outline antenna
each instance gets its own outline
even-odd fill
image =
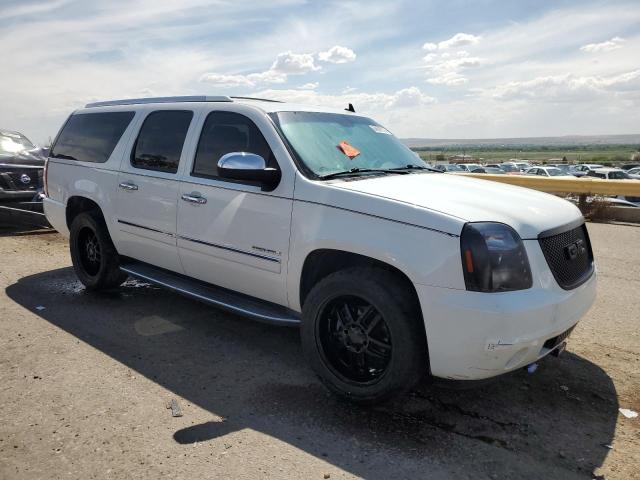
[[[348,106],[349,107],[344,110],[355,113],[355,109],[352,103],[349,103]]]

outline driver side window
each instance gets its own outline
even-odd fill
[[[257,154],[263,157],[268,167],[278,167],[274,156],[264,137],[254,122],[245,116],[234,112],[216,111],[208,115],[203,126],[197,149],[192,171],[192,176],[208,178],[219,178],[217,167],[218,161],[223,155],[233,152],[245,152]]]

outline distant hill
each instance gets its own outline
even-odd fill
[[[442,139],[414,138],[400,139],[404,144],[411,148],[428,147],[482,146],[493,146],[497,147],[510,146],[556,146],[579,145],[616,145],[635,144],[640,145],[640,134],[628,134],[624,135],[575,135],[555,137],[533,137],[511,138],[475,139]]]

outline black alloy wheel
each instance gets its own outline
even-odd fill
[[[82,266],[87,274],[91,276],[97,275],[100,269],[101,259],[101,251],[98,239],[94,231],[89,228],[83,228],[79,233],[77,240],[77,248]]]
[[[392,350],[392,342],[389,328],[380,312],[372,305],[363,299],[352,295],[336,297],[327,302],[319,313],[320,317],[317,322],[318,334],[322,355],[328,367],[348,381],[360,384],[371,384],[379,380],[387,371],[391,360]]]

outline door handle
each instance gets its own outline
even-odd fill
[[[130,182],[123,182],[119,183],[119,188],[130,191],[134,191],[138,190],[138,186]]]
[[[206,198],[194,192],[190,194],[182,194],[181,196],[182,200],[192,203],[199,204],[206,204],[207,200]]]

